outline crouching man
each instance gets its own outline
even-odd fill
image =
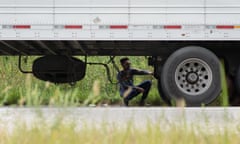
[[[144,81],[138,85],[135,86],[133,80],[133,76],[136,75],[153,75],[153,73],[148,71],[143,70],[139,70],[132,68],[131,67],[131,63],[129,59],[130,58],[125,57],[120,60],[123,70],[119,72],[117,76],[118,82],[120,86],[120,95],[123,99],[124,105],[127,106],[129,105],[129,101],[141,93],[143,94],[139,103],[139,106],[144,106],[145,102],[145,100],[147,97],[152,84],[153,83],[149,80]]]

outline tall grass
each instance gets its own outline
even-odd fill
[[[1,81],[0,86],[0,105],[17,105],[38,106],[42,105],[59,106],[74,106],[94,104],[96,105],[107,104],[116,104],[118,105],[122,103],[121,97],[119,96],[118,89],[118,85],[110,83],[107,79],[106,73],[104,67],[92,65],[88,65],[86,74],[85,78],[81,81],[77,82],[74,86],[67,84],[60,84],[58,85],[42,81],[37,79],[30,74],[23,74],[18,71],[18,57],[7,57],[3,56],[5,57],[0,57],[0,77]],[[157,90],[157,83],[156,79],[153,79],[153,86],[148,97],[147,102],[153,105],[165,105],[161,100]],[[147,65],[147,59],[144,57],[130,57],[133,67],[141,69],[153,70],[153,68]],[[108,57],[89,57],[88,62],[101,62],[105,63],[109,61]],[[135,83],[137,84],[146,79],[152,79],[148,76],[135,76]],[[26,64],[23,64],[24,69],[31,70],[31,65],[34,58],[30,58]],[[117,71],[110,65],[111,71],[112,72],[111,76],[114,82],[116,82]],[[98,82],[98,86],[99,93],[94,95],[94,91],[93,87],[95,82]],[[133,106],[137,103],[140,97],[136,97],[131,103]],[[119,59],[122,57],[117,57],[116,61],[119,67]]]
[[[102,123],[103,127],[99,128],[95,127],[83,126],[80,130],[76,130],[76,126],[74,123],[70,124],[62,124],[61,122],[50,126],[46,126],[41,123],[36,125],[29,128],[25,125],[20,125],[14,129],[10,134],[4,130],[0,131],[0,143],[3,144],[67,144],[65,143],[74,144],[238,144],[240,140],[239,132],[234,131],[226,128],[222,131],[218,130],[214,131],[214,133],[209,133],[210,130],[195,126],[190,126],[192,127],[186,129],[185,127],[181,126],[172,125],[167,129],[155,124],[151,125],[150,122],[146,127],[146,129],[136,128],[130,124],[124,128],[120,128],[115,126],[107,126]]]

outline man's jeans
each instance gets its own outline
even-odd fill
[[[140,84],[136,86],[139,87],[140,87],[144,89],[144,91],[142,95],[142,97],[140,103],[143,103],[144,101],[147,97],[152,84],[153,83],[149,80],[147,80],[143,82]],[[124,98],[124,103],[127,107],[128,106],[128,102],[139,94],[141,93],[135,89],[132,89],[130,93],[126,96]]]

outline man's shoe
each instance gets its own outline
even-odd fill
[[[127,107],[129,103],[127,99],[124,98],[123,101],[124,102],[124,106],[126,106]]]
[[[139,106],[145,106],[145,102],[144,101],[140,101],[139,104]]]

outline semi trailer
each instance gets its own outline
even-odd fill
[[[240,0],[123,0],[120,1],[112,0],[6,0],[0,0],[0,55],[15,56],[19,56],[20,71],[27,72],[21,69],[21,56],[41,56],[32,63],[32,71],[33,75],[42,80],[57,83],[69,83],[78,81],[84,78],[88,62],[86,57],[93,56],[131,56],[147,56],[149,65],[153,66],[155,78],[158,80],[158,89],[161,96],[166,102],[178,99],[185,99],[187,106],[199,106],[203,104],[208,104],[218,97],[221,92],[220,60],[223,60],[225,64],[225,70],[228,81],[236,90],[240,90],[240,57],[239,53],[240,43]],[[85,56],[84,60],[79,59],[74,56]]]

